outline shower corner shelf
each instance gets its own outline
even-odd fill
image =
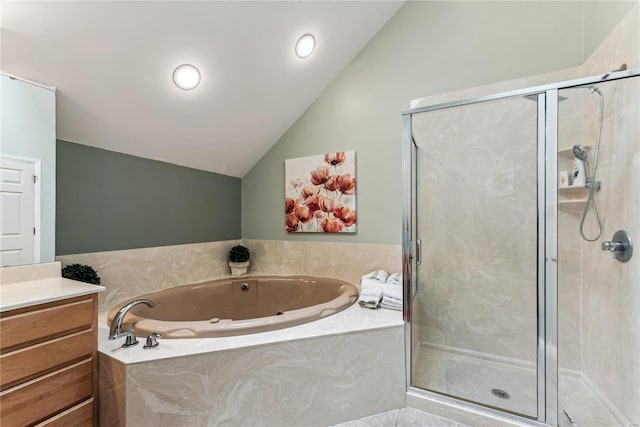
[[[578,214],[582,212],[586,204],[588,196],[588,188],[581,186],[571,186],[567,187],[562,187],[558,188],[558,209]],[[565,170],[570,171],[572,167],[572,161],[574,158],[572,147],[570,148],[562,149],[558,151],[559,170]],[[591,144],[584,147],[588,150],[592,149]]]
[[[558,208],[564,210],[575,213],[579,213],[583,210],[588,198],[588,188],[581,186],[571,186],[569,187],[562,187],[558,188]]]
[[[558,200],[558,208],[572,213],[578,213],[578,214],[582,212],[586,203],[586,199],[570,199],[566,200]]]

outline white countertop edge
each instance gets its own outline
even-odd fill
[[[43,279],[12,283],[0,286],[0,312],[4,312],[21,308],[92,294],[101,292],[107,289],[103,286],[90,284],[60,277],[53,277]]]
[[[306,324],[266,332],[229,337],[185,339],[159,339],[160,345],[156,348],[148,350],[143,349],[144,342],[146,337],[138,337],[139,345],[129,348],[122,348],[123,339],[112,341],[108,340],[109,329],[106,321],[109,309],[101,310],[98,321],[98,348],[99,352],[116,360],[125,365],[131,365],[172,358],[280,343],[327,336],[338,335],[390,328],[402,327],[404,324],[401,311],[397,311],[382,309],[375,310],[365,309],[355,304],[341,312]]]

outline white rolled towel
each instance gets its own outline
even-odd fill
[[[393,285],[385,285],[383,289],[383,297],[387,299],[399,301],[401,304],[403,300],[403,291],[402,287]]]
[[[384,270],[380,269],[382,270],[376,270],[366,274],[362,276],[362,280],[369,279],[374,279],[380,282],[385,283],[388,277],[388,273]]]
[[[367,278],[361,280],[361,289],[360,294],[358,299],[358,303],[362,306],[368,308],[377,308],[383,295],[384,283],[372,278]]]
[[[387,286],[388,285],[397,286],[402,286],[402,277],[401,273],[394,273],[390,275],[389,275],[386,281]]]
[[[403,309],[403,304],[401,300],[398,300],[390,298],[383,296],[382,300],[379,307],[383,308],[400,311]]]

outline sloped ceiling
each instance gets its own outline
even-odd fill
[[[70,2],[1,2],[1,66],[3,72],[48,85],[57,86],[57,138],[65,140],[241,178],[258,161],[392,16],[403,2],[270,2],[161,2],[93,2],[74,1]],[[202,73],[202,83],[194,91],[181,91],[171,80],[173,69],[184,62],[196,65]],[[294,55],[294,45],[299,36],[309,32],[317,38],[316,51],[303,61]]]

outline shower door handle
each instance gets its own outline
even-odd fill
[[[421,239],[417,239],[416,242],[416,263],[417,265],[421,265],[422,261],[422,243]]]

